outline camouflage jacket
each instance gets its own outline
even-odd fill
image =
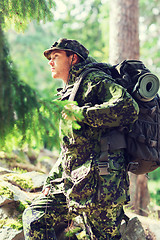
[[[100,182],[102,178],[99,174],[98,164],[101,151],[100,146],[101,137],[106,131],[121,126],[127,126],[134,122],[137,118],[138,110],[138,105],[126,91],[124,88],[114,83],[110,75],[106,75],[103,71],[92,71],[82,81],[75,97],[75,101],[78,103],[77,110],[83,114],[83,119],[78,123],[81,127],[80,129],[76,130],[72,128],[72,122],[68,121],[62,123],[61,127],[62,141],[62,150],[59,159],[51,171],[46,181],[46,185],[51,186],[51,193],[56,194],[63,192],[67,198],[69,206],[83,207],[96,201]],[[72,67],[70,71],[70,80],[66,89],[60,92],[61,100],[68,99],[75,82],[76,77],[85,69],[87,69],[93,65],[91,57],[87,59],[87,60]],[[125,170],[125,166],[124,155],[122,150],[112,152],[108,152],[108,157],[110,172],[116,173],[116,177],[114,176],[114,182],[123,177],[119,177],[119,173]],[[117,196],[110,195],[110,201],[115,203],[120,196],[123,198],[121,193]],[[68,130],[63,130],[63,124],[68,125]],[[113,176],[108,180],[111,184]],[[108,189],[105,195],[108,196]],[[124,196],[124,201],[126,200],[126,196]],[[124,177],[127,176],[123,174]]]

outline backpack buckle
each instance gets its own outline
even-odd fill
[[[138,168],[139,167],[139,163],[137,162],[129,162],[128,166],[127,167],[127,171],[135,172]]]
[[[107,162],[100,162],[98,163],[99,173],[100,177],[101,176],[110,174],[109,169],[109,163]]]

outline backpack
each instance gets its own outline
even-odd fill
[[[128,165],[128,171],[138,175],[148,173],[156,169],[160,166],[160,99],[157,93],[159,89],[159,79],[153,74],[149,71],[141,61],[130,60],[126,60],[121,63],[115,66],[111,70],[111,74],[115,81],[117,83],[124,87],[130,94],[139,105],[139,113],[138,118],[133,125],[132,130],[124,133],[126,142],[126,150]]]
[[[72,93],[69,100],[74,100],[75,95],[79,87],[80,83],[90,71],[101,70],[108,74],[112,76],[114,82],[124,87],[130,94],[138,104],[139,108],[139,113],[138,118],[133,125],[131,130],[120,128],[116,130],[111,131],[110,135],[104,137],[101,141],[102,144],[101,149],[108,149],[105,146],[106,138],[109,138],[110,142],[110,145],[114,146],[114,149],[125,148],[127,167],[128,171],[138,175],[148,173],[160,167],[160,99],[157,93],[159,89],[159,79],[153,74],[149,71],[141,61],[133,60],[126,60],[114,66],[110,66],[104,63],[97,63],[93,64],[93,67],[83,71],[80,75],[75,83]],[[100,160],[102,164],[105,158]]]

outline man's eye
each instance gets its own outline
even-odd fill
[[[60,55],[56,54],[50,59],[53,61]]]

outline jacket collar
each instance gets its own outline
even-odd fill
[[[70,78],[68,84],[68,85],[73,84],[74,84],[74,83],[76,79],[76,77],[78,77],[82,71],[91,67],[92,67],[92,64],[97,62],[96,61],[94,58],[90,57],[89,56],[86,60],[81,63],[74,65],[70,70]]]

